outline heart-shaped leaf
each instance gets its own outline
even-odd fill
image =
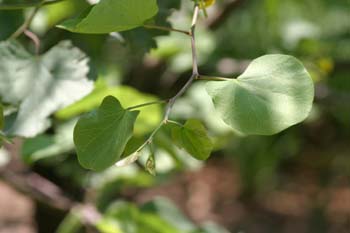
[[[185,126],[180,126],[176,124],[172,124],[171,134],[175,144],[184,149],[191,155],[195,158],[199,160],[205,160],[209,157],[211,152],[213,148],[213,145],[211,140],[208,136],[205,128],[200,121],[192,119],[186,121]]]
[[[97,171],[100,171],[114,165],[118,160],[123,152],[126,145],[133,133],[133,126],[140,111],[131,111],[125,110],[117,99],[111,96],[107,96],[103,101],[99,109],[84,115],[80,118],[74,130],[74,141],[76,148],[79,161],[83,167]]]
[[[206,90],[212,98],[214,105],[224,122],[236,130],[244,134],[272,135],[304,120],[308,115],[311,109],[314,95],[314,87],[310,76],[302,64],[296,58],[286,55],[266,55],[252,61],[252,62],[243,74],[236,79],[225,81],[211,81],[206,84]]]
[[[128,30],[142,26],[144,22],[156,15],[158,11],[157,0],[101,0],[99,3],[88,9],[80,16],[78,18],[67,20],[57,27],[59,27],[73,32],[82,33],[90,33],[97,34],[115,32]]]

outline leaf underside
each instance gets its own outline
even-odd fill
[[[236,130],[244,134],[270,135],[275,134],[283,130],[304,120],[308,115],[311,109],[314,95],[314,87],[310,76],[302,64],[296,58],[286,55],[266,55],[253,60],[252,62],[243,74],[236,79],[225,81],[211,81],[206,84],[206,90],[211,97],[216,108],[224,122]]]
[[[88,62],[89,60],[85,54],[75,47],[68,41],[61,42],[42,56],[34,56],[29,53],[18,43],[14,41],[0,42],[0,96],[3,102],[15,105],[19,105],[19,110],[15,121],[7,133],[13,135],[28,137],[33,137],[45,131],[50,125],[49,116],[56,111],[80,99],[92,91],[93,83],[87,77],[89,71]]]

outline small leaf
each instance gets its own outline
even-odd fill
[[[180,147],[183,148],[190,154],[195,158],[199,160],[205,160],[209,157],[211,152],[213,148],[213,144],[211,140],[208,136],[205,128],[199,120],[190,119],[182,127],[174,123],[171,131],[174,142]]]
[[[71,19],[64,22],[60,25],[58,27],[74,32],[81,33],[93,33],[97,34],[123,31],[128,30],[142,26],[144,22],[156,15],[158,11],[157,0],[101,0],[99,3],[90,8],[79,17],[75,19]]]
[[[155,176],[156,174],[156,170],[155,157],[154,153],[151,153],[148,158],[146,162],[145,167],[146,171],[150,173],[151,175]]]
[[[286,55],[266,55],[252,61],[252,62],[243,74],[236,79],[225,81],[211,81],[206,84],[206,89],[213,101],[214,105],[224,122],[236,130],[244,134],[271,135],[279,132],[304,120],[308,115],[311,109],[314,95],[314,87],[310,76],[302,64],[296,58]]]
[[[76,148],[79,161],[83,167],[98,171],[105,169],[115,164],[118,160],[123,152],[126,145],[132,135],[133,130],[133,126],[138,115],[139,111],[131,111],[125,110],[117,99],[111,96],[107,96],[103,101],[99,109],[90,113],[83,115],[79,120],[74,130],[74,141]]]

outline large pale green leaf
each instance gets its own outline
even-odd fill
[[[100,171],[109,167],[116,163],[122,154],[127,143],[132,136],[134,123],[139,112],[137,111],[131,111],[125,110],[117,99],[111,96],[107,96],[103,101],[99,109],[90,113],[86,114],[80,118],[74,130],[74,141],[76,148],[79,161],[83,167],[94,170]]]
[[[236,79],[225,81],[211,81],[207,83],[206,90],[212,98],[215,107],[225,122],[236,130],[244,134],[248,134],[269,135],[277,133],[287,128],[304,120],[308,115],[311,109],[314,95],[314,87],[310,76],[302,64],[296,58],[286,55],[266,55],[252,61],[252,62],[243,74]]]
[[[99,3],[90,8],[79,17],[75,19],[68,20],[62,23],[59,27],[73,32],[82,33],[106,33],[129,30],[143,25],[145,21],[156,15],[158,11],[157,0],[101,0]]]
[[[208,136],[205,128],[200,121],[191,119],[186,122],[184,126],[180,126],[175,124],[172,125],[172,137],[175,143],[179,146],[183,148],[190,154],[195,158],[199,160],[205,160],[209,157],[211,152],[213,148],[213,145],[211,140]]]
[[[15,42],[4,42],[0,43],[0,95],[3,102],[19,105],[19,109],[16,119],[8,133],[14,135],[29,137],[33,137],[42,132],[49,127],[50,123],[48,117],[56,111],[80,99],[89,93],[93,89],[93,84],[87,77],[89,70],[88,64],[88,59],[85,54],[78,49],[72,46],[71,42],[65,41],[55,46],[45,54],[41,56],[34,56],[30,54],[19,44]]]

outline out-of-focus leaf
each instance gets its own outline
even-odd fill
[[[28,163],[30,163],[37,160],[41,158],[41,156],[38,156],[34,154],[38,152],[36,151],[40,151],[54,144],[54,136],[48,135],[39,135],[33,138],[30,138],[24,141],[22,148],[22,153],[21,153],[23,160],[27,162]]]
[[[149,213],[140,211],[135,205],[124,202],[117,202],[110,206],[107,211],[105,219],[115,223],[123,232],[134,233],[142,233],[146,232],[159,233],[178,233],[182,232],[162,218],[154,213]]]
[[[142,93],[131,87],[126,86],[108,87],[104,85],[96,87],[94,91],[90,94],[81,100],[57,112],[55,116],[60,119],[68,119],[72,117],[76,116],[82,113],[87,112],[96,108],[102,102],[103,98],[109,95],[116,97],[124,107],[127,107],[144,103],[149,102],[157,101],[158,100],[155,96],[147,94]],[[162,115],[160,105],[152,105],[147,107],[140,109],[141,111],[136,121],[135,126],[135,134],[139,135],[147,133],[151,131],[158,125],[161,120]]]
[[[22,147],[22,159],[28,163],[32,163],[42,159],[64,154],[74,150],[73,135],[73,131],[76,121],[77,120],[72,120],[68,122],[58,126],[56,130],[54,135],[40,135],[36,137],[25,140]]]
[[[106,210],[110,204],[110,203],[114,201],[116,196],[120,195],[121,191],[127,188],[147,188],[151,187],[155,185],[154,179],[155,178],[144,172],[139,170],[135,164],[135,166],[131,165],[131,166],[116,169],[113,167],[103,172],[104,173],[94,174],[95,181],[93,185],[98,190],[96,200],[96,204],[99,210]]]
[[[23,12],[20,10],[12,10],[10,11],[0,11],[0,41],[3,40],[8,39],[12,33],[16,31],[16,30],[23,22]]]
[[[213,101],[215,107],[225,122],[238,131],[244,134],[252,134],[269,135],[277,133],[304,120],[308,115],[311,109],[314,96],[314,86],[309,74],[304,67],[296,58],[286,55],[266,55],[252,61],[252,62],[243,74],[236,79],[225,81],[211,81],[207,83],[206,88]]]
[[[84,225],[82,221],[80,216],[73,210],[71,212],[67,214],[67,215],[61,223],[56,231],[56,233],[79,233],[81,229],[82,229]]]
[[[75,47],[68,41],[61,42],[50,50],[45,54],[39,57],[29,54],[21,45],[16,42],[0,42],[0,92],[3,102],[11,103],[16,105],[20,103],[18,113],[15,121],[9,131],[9,134],[27,137],[33,137],[42,132],[49,127],[50,123],[48,117],[57,110],[66,106],[80,99],[86,95],[92,90],[93,86],[92,82],[87,79],[89,68],[87,64],[88,60],[85,54]]]
[[[122,154],[127,143],[132,136],[134,123],[139,112],[137,111],[130,111],[123,109],[119,101],[112,96],[107,96],[103,101],[99,109],[84,115],[80,118],[74,130],[74,141],[76,148],[79,161],[83,167],[98,171],[105,169],[115,164]]]
[[[158,8],[156,0],[120,0],[116,1],[106,0],[101,0],[100,2],[89,9],[77,18],[68,20],[62,23],[59,27],[73,32],[82,33],[106,33],[129,30],[135,28],[142,26],[144,22],[157,14]]]
[[[147,232],[158,233],[214,233],[216,228],[218,233],[226,233],[226,231],[222,228],[213,224],[209,225],[209,224],[201,228],[197,227],[191,222],[169,201],[163,198],[157,198],[145,204],[139,208],[132,204],[125,202],[117,202],[111,205],[106,212],[102,221],[98,224],[99,230],[103,230],[102,225],[107,229],[106,233],[122,232],[133,233],[143,233]]]
[[[47,20],[40,20],[41,25],[45,27],[45,31],[55,26],[55,25],[63,20],[73,16],[82,10],[90,6],[88,2],[85,0],[78,0],[70,1],[65,0],[60,2],[56,4],[46,5],[48,6],[43,7],[40,13]],[[36,21],[37,20],[34,20],[33,25],[35,25]]]
[[[0,0],[0,10],[7,10],[12,9],[10,10],[16,9],[20,9],[30,7],[38,6],[43,1],[41,0]],[[55,1],[53,0],[48,0],[48,2],[51,1]]]
[[[125,41],[133,52],[141,55],[150,51],[150,49],[158,47],[155,38],[156,36],[165,35],[169,34],[169,32],[158,30],[152,30],[141,27],[133,30],[123,32],[120,34],[124,37]],[[154,24],[159,26],[171,27],[171,25],[167,20],[173,11],[180,8],[181,1],[177,0],[166,0],[168,1],[161,0],[157,0],[158,4],[159,10],[158,14],[152,19],[145,23],[150,25]]]
[[[186,122],[184,126],[180,126],[176,124],[172,124],[172,137],[174,141],[179,147],[183,148],[191,155],[195,158],[199,160],[205,160],[209,157],[213,147],[211,140],[208,136],[205,128],[200,121],[191,119]]]
[[[144,204],[141,208],[142,211],[146,213],[151,213],[155,214],[159,216],[168,222],[172,225],[177,227],[177,229],[182,231],[183,232],[193,232],[196,228],[196,226],[186,218],[182,212],[171,202],[167,199],[159,197],[158,197],[149,202]]]
[[[109,219],[102,219],[102,220],[98,222],[96,226],[100,233],[125,233],[125,232],[121,230],[119,224],[115,221],[113,221]]]

